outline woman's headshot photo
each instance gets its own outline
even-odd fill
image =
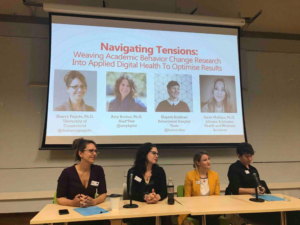
[[[107,72],[107,87],[106,91],[107,95],[107,112],[147,112],[146,99],[147,101],[146,77],[146,73],[129,73],[111,72]]]
[[[79,71],[71,70],[73,71],[60,70],[56,70],[55,75],[54,100],[53,98],[54,106],[54,111],[95,111],[96,105],[96,89],[97,73],[94,71]],[[85,100],[93,105],[86,104]],[[91,89],[93,91],[87,91]]]
[[[214,76],[200,75],[200,88],[201,108],[201,112],[210,113],[237,113],[236,104],[235,76]]]
[[[155,98],[156,112],[191,112],[193,107],[192,100],[192,79],[190,75],[155,75]]]

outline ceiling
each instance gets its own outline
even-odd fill
[[[262,10],[262,14],[247,28],[247,31],[258,32],[275,33],[294,34],[300,41],[300,0],[216,0],[105,0],[105,6],[108,8],[131,9],[133,10],[152,11],[186,14],[192,12],[197,6],[198,8],[194,14],[209,16],[226,17],[238,18],[241,17],[252,17],[260,10]],[[46,17],[48,16],[41,7],[28,7],[23,4],[23,0],[0,0],[0,15],[10,15],[9,19],[17,16],[40,17]],[[26,0],[27,2],[48,3],[54,3],[101,7],[103,6],[103,0]]]

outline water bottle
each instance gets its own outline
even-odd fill
[[[168,202],[169,205],[173,205],[174,203],[174,185],[172,181],[172,178],[169,178],[169,180],[167,184],[167,188]]]

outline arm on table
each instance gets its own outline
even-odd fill
[[[76,207],[80,207],[80,194],[79,194],[75,196],[73,200],[68,199],[65,197],[63,197],[57,198],[57,202],[59,205],[70,206]]]

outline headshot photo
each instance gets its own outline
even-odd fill
[[[55,70],[54,91],[54,97],[53,101],[54,107],[53,111],[96,111],[97,97],[97,72],[95,71],[58,70]]]
[[[107,72],[106,94],[107,96],[107,112],[147,112],[147,107],[146,103],[147,98],[146,75],[145,73],[133,73],[111,72]]]
[[[155,100],[156,112],[192,112],[193,110],[192,85],[192,79],[191,75],[160,75],[156,74],[155,77]]]
[[[208,113],[237,113],[236,101],[236,97],[235,76],[216,76],[200,75],[199,78],[200,86],[201,112]]]

